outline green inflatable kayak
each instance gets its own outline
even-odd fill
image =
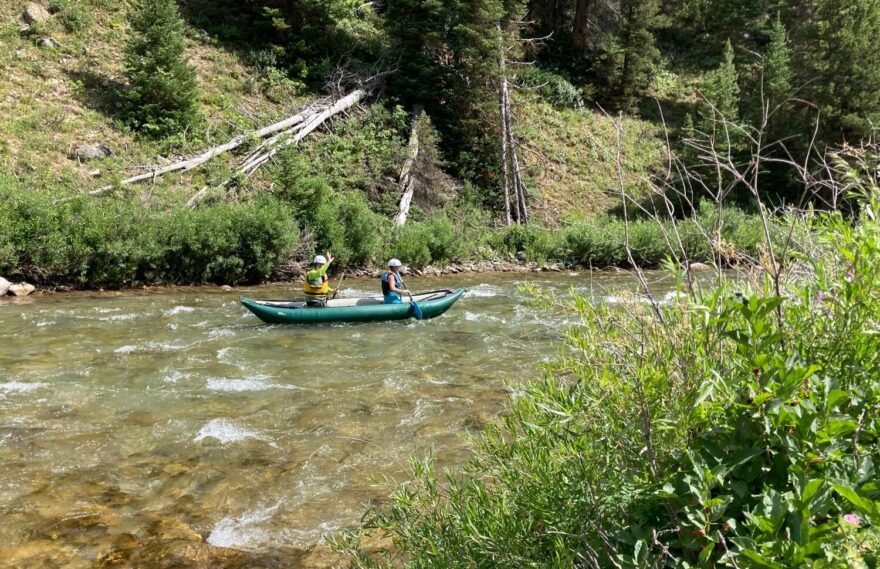
[[[382,297],[374,297],[328,300],[325,307],[308,307],[305,301],[280,301],[258,300],[242,297],[241,303],[264,322],[276,324],[304,323],[351,322],[373,322],[408,319],[417,317],[417,310],[410,301],[399,304],[384,304]],[[439,290],[415,294],[414,299],[424,319],[434,318],[441,315],[459,299],[465,289],[459,288],[455,290]]]

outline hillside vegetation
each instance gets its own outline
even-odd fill
[[[24,26],[20,6],[1,6],[3,51],[0,55],[0,132],[2,179],[0,273],[69,286],[127,286],[147,282],[253,281],[290,275],[315,252],[333,248],[344,266],[371,266],[394,254],[416,267],[474,259],[526,259],[590,265],[656,264],[687,251],[669,252],[664,232],[650,233],[633,258],[620,256],[620,215],[654,215],[658,204],[676,219],[720,212],[731,202],[755,211],[761,198],[769,204],[803,203],[804,165],[828,148],[869,137],[880,109],[880,75],[857,64],[875,56],[880,17],[870,0],[822,1],[807,16],[788,4],[730,3],[723,0],[624,0],[612,3],[480,0],[476,2],[257,0],[244,2],[193,0],[180,6],[172,0],[50,0],[29,4]],[[240,145],[186,172],[149,176],[156,169],[240,137]],[[715,244],[702,257],[719,261],[718,248],[744,246],[744,255],[757,256],[750,222],[723,229],[742,240]],[[251,133],[301,111],[308,120],[276,137],[259,139]],[[191,245],[204,266],[238,267],[233,270],[181,270],[175,257]],[[730,170],[756,154],[764,156],[749,177],[735,178]],[[146,220],[158,229],[149,238],[136,228]],[[128,268],[120,274],[102,274],[100,264]],[[139,173],[147,178],[137,185],[122,181]],[[215,228],[189,235],[180,227]],[[300,127],[303,139],[287,145]]]

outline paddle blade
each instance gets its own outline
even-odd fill
[[[424,318],[423,314],[420,307],[419,307],[417,303],[413,300],[411,303],[413,310],[415,316],[417,320],[423,320]]]

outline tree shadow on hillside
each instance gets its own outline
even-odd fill
[[[66,73],[70,80],[78,84],[74,91],[74,97],[87,108],[100,112],[112,120],[123,120],[126,110],[124,95],[127,85],[118,80],[89,69],[82,69],[78,70],[67,70]]]

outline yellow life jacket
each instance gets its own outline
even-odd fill
[[[306,273],[303,284],[304,288],[304,294],[312,296],[324,296],[328,295],[330,291],[329,280],[326,275],[322,275],[319,279],[311,280],[308,279],[308,273]]]

